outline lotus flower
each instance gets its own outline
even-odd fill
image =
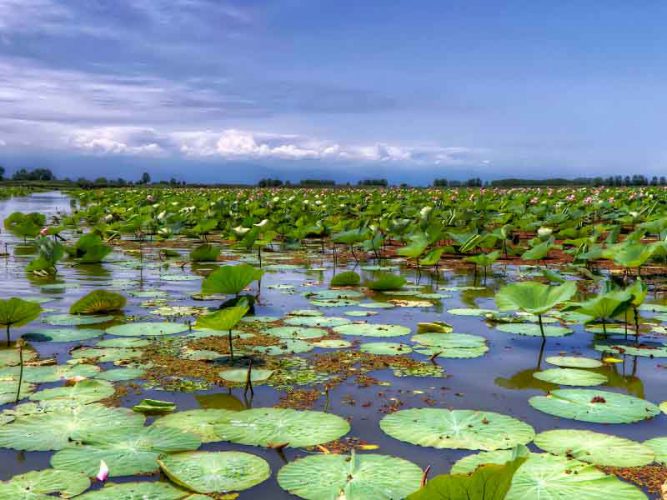
[[[42,228],[39,233],[40,236],[47,236],[48,234],[49,229],[48,226],[46,226]]]
[[[100,464],[98,473],[97,473],[96,478],[98,481],[105,482],[109,475],[109,469],[107,465],[104,460],[100,460]]]

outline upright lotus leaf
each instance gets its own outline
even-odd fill
[[[263,274],[263,271],[247,264],[241,264],[234,266],[223,266],[218,268],[205,278],[202,284],[202,294],[214,294],[218,293],[225,294],[232,294],[236,296],[254,281],[259,280]]]
[[[293,448],[312,446],[329,442],[337,439],[348,433],[350,429],[349,423],[344,419],[336,415],[315,411],[299,411],[291,409],[263,408],[257,408],[231,414],[228,419],[214,426],[215,432],[225,440],[241,444],[260,446],[266,447],[271,445],[284,444]]]
[[[85,475],[77,472],[49,469],[34,471],[14,476],[10,480],[0,482],[0,498],[16,500],[23,499],[45,500],[52,498],[54,493],[63,498],[69,498],[79,495],[90,487],[90,479]]]
[[[99,263],[113,250],[110,246],[105,244],[99,234],[89,233],[80,237],[78,241],[71,247],[65,248],[70,255],[70,256],[78,260],[82,263]]]
[[[126,303],[126,299],[121,294],[104,290],[94,290],[72,304],[69,311],[70,314],[106,314],[121,311]]]
[[[42,313],[42,308],[38,303],[27,301],[16,297],[8,299],[0,299],[0,326],[6,327],[6,336],[7,346],[10,346],[10,327],[19,327],[28,324],[37,318]]]
[[[561,389],[553,391],[546,396],[535,396],[529,399],[529,404],[536,409],[555,416],[588,422],[599,423],[631,423],[652,418],[660,413],[658,406],[650,402],[635,397],[612,392],[588,389]]]
[[[190,260],[194,262],[212,262],[216,261],[221,252],[221,248],[219,246],[213,245],[209,243],[205,243],[194,248],[190,253]]]
[[[198,318],[195,324],[196,328],[205,328],[213,330],[228,330],[228,341],[231,360],[233,361],[234,357],[233,347],[232,330],[236,325],[245,315],[249,309],[249,304],[245,301],[241,301],[239,306],[225,308],[208,315],[203,315]]]
[[[115,393],[115,389],[111,383],[105,380],[84,379],[68,386],[44,389],[31,395],[30,398],[33,401],[51,401],[56,400],[61,401],[65,400],[74,402],[83,405],[99,401],[111,396]]]
[[[144,428],[117,429],[104,432],[79,436],[79,444],[63,449],[51,457],[51,464],[53,468],[84,473],[91,478],[95,476],[102,460],[108,465],[110,477],[114,477],[153,473],[159,469],[157,461],[160,454],[196,450],[201,444],[200,439],[193,434],[169,427],[152,425]]]
[[[38,249],[38,256],[29,263],[26,267],[26,272],[34,273],[41,276],[46,275],[53,275],[57,274],[57,269],[56,265],[60,259],[64,256],[64,247],[58,242],[46,237],[39,237],[35,242]]]
[[[387,500],[404,498],[419,488],[423,472],[416,464],[397,457],[375,454],[357,454],[353,451],[351,456],[332,454],[313,455],[298,459],[285,465],[279,472],[277,478],[279,486],[293,495],[309,500],[338,499],[379,500]]]
[[[144,417],[125,408],[109,408],[100,404],[95,403],[86,405],[61,405],[45,406],[43,411],[23,416],[19,416],[10,424],[0,426],[0,447],[29,451],[38,451],[59,450],[69,446],[80,436],[84,435],[109,432],[115,429],[143,428]]]
[[[576,292],[577,288],[575,282],[567,282],[557,286],[551,286],[536,282],[526,282],[514,283],[503,287],[496,293],[495,300],[497,305],[500,310],[519,310],[537,315],[543,338],[545,336],[542,319],[542,315],[552,309],[557,305],[570,299]]]
[[[334,276],[331,281],[331,286],[354,286],[359,285],[361,279],[358,273],[351,271],[345,271]]]
[[[428,481],[426,485],[416,492],[408,496],[408,500],[429,500],[433,499],[446,500],[470,499],[489,500],[504,500],[511,486],[514,475],[527,459],[529,455],[529,451],[523,445],[512,451],[507,451],[511,456],[510,460],[502,464],[484,464],[478,468],[470,475],[458,474],[451,474],[439,475]]]
[[[633,298],[633,294],[626,290],[620,290],[618,291],[612,291],[601,294],[585,302],[581,303],[576,307],[573,306],[575,312],[589,317],[591,321],[598,321],[602,322],[604,332],[606,333],[606,324],[618,316],[622,314],[631,306]]]
[[[625,242],[609,248],[602,253],[602,256],[607,259],[611,259],[618,265],[628,268],[639,268],[647,262],[653,256],[658,247],[651,245],[646,245],[642,243],[629,242]]]
[[[538,434],[534,441],[537,446],[543,450],[556,455],[560,455],[601,466],[624,467],[639,467],[652,463],[655,458],[655,453],[649,446],[622,437],[585,430],[565,429],[558,429],[543,432]]]
[[[545,259],[548,255],[549,251],[554,247],[553,240],[549,238],[549,240],[539,243],[534,246],[526,251],[521,255],[521,260],[540,260]]]
[[[81,500],[178,500],[187,498],[194,500],[190,492],[177,488],[166,482],[148,481],[115,484],[114,483],[106,483],[102,489],[91,491],[77,498]]]
[[[33,238],[39,235],[40,231],[46,222],[46,218],[43,214],[34,212],[26,214],[19,212],[14,212],[4,219],[4,228],[16,236],[24,239],[28,237]]]
[[[222,452],[190,452],[164,456],[158,461],[162,470],[175,484],[198,493],[211,494],[245,490],[257,485],[269,478],[271,474],[269,464],[262,458],[245,452],[229,451]]]
[[[401,276],[388,273],[379,273],[375,280],[367,283],[366,285],[370,290],[377,291],[388,291],[399,290],[404,286],[406,282],[405,278]]]
[[[429,408],[401,410],[386,416],[380,422],[380,427],[387,434],[397,439],[421,446],[440,448],[482,450],[493,450],[510,448],[528,443],[534,438],[535,432],[531,426],[514,418],[499,413],[469,410],[452,410]]]

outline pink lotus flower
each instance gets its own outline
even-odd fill
[[[105,482],[109,475],[109,469],[107,465],[104,460],[100,460],[100,464],[98,473],[97,473],[96,478],[98,481]]]
[[[47,236],[48,234],[49,229],[47,225],[40,230],[40,236]]]

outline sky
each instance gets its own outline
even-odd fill
[[[255,182],[264,176],[284,179],[325,178],[344,182],[383,176],[393,182],[425,184],[436,178],[569,177],[620,174],[664,175],[667,171],[667,93],[664,85],[667,80],[667,3],[660,1],[486,0],[0,0],[0,163],[10,172],[20,167],[47,167],[62,177],[137,177],[147,169],[154,179],[218,182]]]

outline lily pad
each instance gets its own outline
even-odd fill
[[[117,429],[111,431],[80,436],[81,445],[69,447],[58,452],[50,459],[53,468],[85,473],[89,477],[95,476],[99,468],[102,459],[109,466],[109,477],[115,477],[151,473],[158,470],[157,458],[160,454],[196,450],[201,444],[200,439],[194,435],[177,429],[166,427],[151,426],[143,428]]]
[[[62,497],[66,498],[77,496],[90,487],[90,481],[87,476],[80,473],[67,471],[48,469],[38,471],[33,471],[17,475],[6,481],[0,482],[0,498],[13,499],[41,499],[52,498],[51,494],[57,494]]]
[[[503,332],[520,335],[540,337],[542,336],[539,324],[531,323],[504,323],[496,325],[496,329]],[[543,325],[544,335],[546,337],[561,337],[573,333],[573,330],[565,327],[552,325]]]
[[[340,339],[324,339],[313,342],[312,345],[319,348],[346,348],[351,347],[352,343],[348,341]]]
[[[320,327],[335,327],[351,323],[351,320],[345,318],[329,316],[297,316],[295,317],[289,317],[284,320],[285,325],[297,326]]]
[[[412,352],[412,348],[405,344],[389,342],[372,342],[368,343],[364,343],[359,346],[359,350],[370,354],[381,355],[395,355],[408,354]]]
[[[87,405],[57,406],[53,409],[24,416],[18,416],[13,423],[0,426],[0,447],[31,451],[40,451],[57,450],[67,447],[81,435],[111,432],[112,430],[121,428],[126,430],[143,427],[144,417],[125,408],[109,408],[100,404],[95,403]]]
[[[461,308],[455,308],[453,309],[449,309],[447,312],[452,315],[463,316],[484,316],[488,314],[493,314],[497,312],[497,311],[489,309],[483,309]]]
[[[362,323],[353,323],[340,326],[333,329],[337,334],[370,337],[394,337],[406,335],[411,332],[410,328],[400,325]]]
[[[87,329],[58,328],[56,329],[46,329],[34,330],[23,335],[23,338],[29,341],[46,342],[73,342],[92,339],[100,336],[104,334],[103,330]]]
[[[321,328],[290,326],[285,326],[281,327],[275,327],[264,331],[266,334],[286,339],[298,339],[302,340],[320,338],[327,335],[327,331]]]
[[[551,356],[546,358],[546,362],[553,365],[565,368],[598,368],[604,365],[602,362],[592,358],[573,356]]]
[[[89,404],[106,398],[112,396],[115,392],[113,385],[109,382],[104,380],[84,379],[70,386],[59,387],[41,390],[31,395],[30,398],[32,401],[55,400],[70,400],[79,404]]]
[[[223,440],[216,430],[216,425],[227,421],[237,412],[225,409],[198,409],[179,412],[159,418],[154,425],[170,427],[193,433],[197,435],[203,443],[219,441]]]
[[[659,437],[657,438],[650,439],[642,443],[646,446],[650,447],[654,451],[655,455],[655,461],[667,467],[667,437]]]
[[[139,368],[127,367],[129,368],[121,368],[106,370],[96,375],[95,374],[95,378],[112,382],[117,381],[124,381],[131,380],[142,377],[146,370]]]
[[[248,369],[231,369],[219,372],[220,379],[239,384],[246,384]],[[259,383],[268,380],[273,374],[275,370],[259,369],[251,369],[251,381],[254,383]]]
[[[98,366],[86,364],[72,365],[65,364],[63,365],[33,366],[25,366],[23,372],[23,380],[27,382],[38,383],[46,383],[62,381],[76,377],[94,377],[101,370]],[[19,377],[20,367],[11,367],[0,370],[0,379],[4,376]]]
[[[349,423],[341,417],[327,413],[315,411],[299,411],[291,409],[263,408],[257,408],[231,414],[225,422],[215,425],[215,432],[225,440],[241,444],[260,446],[268,446],[272,444],[285,444],[292,448],[312,446],[329,442],[339,438],[349,432],[350,428]]]
[[[460,334],[452,333],[448,334],[432,333],[414,335],[411,340],[417,343],[414,351],[428,356],[437,355],[444,358],[475,358],[483,355],[489,350],[484,337],[468,334]]]
[[[113,316],[106,315],[102,316],[86,315],[87,316],[64,314],[57,314],[44,317],[43,320],[47,323],[54,326],[72,326],[96,324],[108,322],[114,320]]]
[[[631,423],[652,418],[660,413],[658,406],[652,403],[635,397],[612,392],[588,389],[561,389],[553,391],[548,396],[535,396],[529,399],[530,405],[534,408],[548,414],[564,418],[596,423]]]
[[[608,381],[607,377],[601,374],[581,369],[569,368],[557,368],[553,369],[549,369],[533,373],[533,377],[543,381],[559,385],[578,386],[595,386],[604,384]]]
[[[564,456],[600,466],[625,467],[637,467],[647,465],[653,462],[655,458],[655,453],[649,446],[624,438],[586,430],[560,429],[539,433],[535,438],[534,442],[539,448],[552,454]]]
[[[188,330],[187,326],[183,324],[166,322],[139,322],[113,326],[107,329],[106,332],[113,335],[125,337],[133,337],[148,336],[152,337],[168,335],[179,333]]]
[[[351,456],[328,454],[330,455],[314,455],[296,460],[284,466],[279,472],[277,478],[279,486],[292,494],[305,499],[312,500],[341,498],[361,500],[386,500],[404,498],[419,488],[423,473],[420,467],[411,462],[397,457],[374,454],[355,454]]]
[[[526,444],[534,438],[535,432],[531,426],[517,419],[499,413],[469,410],[452,410],[428,408],[402,410],[386,416],[380,422],[380,427],[387,434],[397,439],[421,446],[440,448],[482,450],[493,450],[511,448],[519,444]]]
[[[165,456],[160,459],[159,463],[162,470],[174,483],[197,493],[221,493],[246,490],[264,481],[270,477],[271,471],[268,463],[263,458],[244,452],[227,451],[223,452],[191,452]]]
[[[107,483],[102,489],[89,492],[77,498],[83,500],[117,500],[121,499],[126,500],[180,500],[191,496],[189,492],[177,488],[166,482],[132,482],[116,484],[114,483]]]

